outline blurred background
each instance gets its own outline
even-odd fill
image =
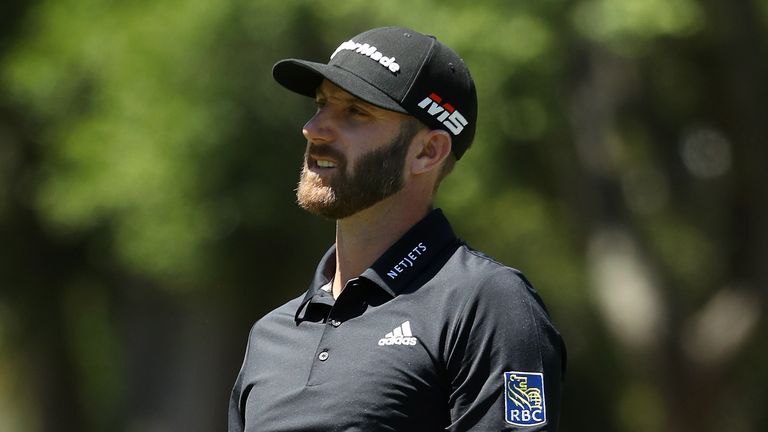
[[[398,24],[436,35],[466,58],[479,90],[480,116],[476,142],[441,188],[439,202],[464,240],[526,273],[543,296],[569,347],[569,366],[561,431],[768,431],[768,357],[766,305],[768,291],[768,0],[671,0],[401,1],[131,0],[9,0],[0,15],[0,432],[70,431],[225,431],[229,392],[240,366],[250,325],[266,312],[305,291],[318,259],[333,240],[333,224],[302,212],[293,202],[304,142],[299,129],[314,109],[312,100],[290,94],[272,81],[270,67],[278,58],[299,57],[325,61],[339,43],[370,27]]]

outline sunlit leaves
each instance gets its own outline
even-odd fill
[[[215,96],[214,72],[207,62],[216,28],[226,8],[207,2],[134,2],[117,5],[69,1],[44,3],[30,21],[31,37],[9,60],[7,71],[17,96],[46,119],[48,158],[37,198],[43,215],[59,230],[84,230],[107,222],[115,227],[117,252],[132,268],[161,276],[189,274],[204,257],[205,242],[216,228],[202,208],[198,191],[205,178],[199,173],[200,159],[205,156],[224,127]]]
[[[573,17],[576,27],[581,33],[599,43],[605,44],[621,52],[632,53],[648,48],[651,41],[660,36],[672,36],[689,35],[702,27],[704,18],[699,6],[695,0],[588,0],[577,4]]]

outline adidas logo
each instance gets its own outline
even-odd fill
[[[417,338],[413,336],[410,325],[410,321],[405,321],[400,326],[396,327],[393,331],[388,333],[378,341],[378,346],[393,345],[416,345],[417,341]]]

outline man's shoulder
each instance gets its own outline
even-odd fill
[[[282,323],[289,320],[294,322],[296,313],[304,298],[306,293],[304,292],[298,296],[273,309],[255,322],[252,329],[256,330],[274,323]]]
[[[479,250],[474,249],[468,245],[464,244],[456,250],[454,254],[444,267],[443,270],[448,272],[454,278],[463,282],[472,284],[478,287],[499,284],[517,288],[530,286],[530,283],[520,270],[505,264]]]
[[[535,303],[543,306],[543,302],[533,286],[522,271],[505,264],[486,254],[467,245],[461,245],[438,273],[437,277],[442,288],[451,291],[449,295],[457,301],[473,303],[478,301],[485,302],[513,303],[520,305],[528,303]]]

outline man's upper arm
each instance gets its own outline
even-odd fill
[[[558,423],[562,377],[565,364],[564,346],[538,296],[522,275],[509,268],[499,267],[474,287],[458,316],[447,342],[445,359],[450,381],[449,405],[452,425],[447,430],[456,431],[484,430],[503,431],[555,431]]]
[[[237,377],[230,396],[228,411],[228,432],[242,432],[245,426],[244,411],[244,404],[251,387],[246,384],[246,377],[249,367],[250,351],[253,346],[252,341],[255,328],[255,324],[251,329],[246,347],[243,363]]]

